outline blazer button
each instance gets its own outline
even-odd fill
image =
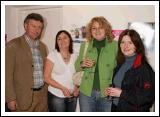
[[[34,67],[34,65],[31,66]]]
[[[109,65],[111,64],[106,64],[107,67],[111,66]]]

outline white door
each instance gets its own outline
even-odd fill
[[[24,19],[29,13],[37,13],[41,14],[44,18],[46,27],[45,28],[42,35],[42,42],[44,42],[48,48],[49,52],[55,48],[55,38],[58,31],[62,29],[62,7],[49,7],[48,9],[47,5],[44,9],[44,5],[41,9],[41,7],[37,8],[28,9],[24,10],[25,9],[19,10],[18,17],[18,35],[23,35],[24,31],[25,33],[23,25]]]

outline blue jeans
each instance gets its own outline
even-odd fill
[[[83,112],[111,112],[111,105],[112,101],[105,97],[101,98],[103,97],[100,97],[100,91],[93,90],[91,96],[92,97],[89,97],[85,95],[80,92],[79,98],[81,99],[79,99],[80,103],[80,111]]]
[[[54,95],[49,92],[48,93],[48,107],[50,112],[75,112],[76,109],[77,99],[76,97],[68,98],[60,98]]]

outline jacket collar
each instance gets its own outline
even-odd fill
[[[135,59],[132,67],[131,68],[131,69],[135,69],[139,67],[141,65],[142,61],[142,54],[137,54],[137,55]],[[115,69],[114,70],[114,75],[115,75],[122,65],[121,63],[121,65],[117,65]]]
[[[134,62],[133,67],[134,68],[136,68],[140,66],[142,62],[142,54],[138,54]]]

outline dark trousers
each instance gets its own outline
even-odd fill
[[[49,92],[48,93],[48,107],[50,112],[75,112],[77,103],[77,98],[76,97],[66,98],[61,98],[54,95]]]

